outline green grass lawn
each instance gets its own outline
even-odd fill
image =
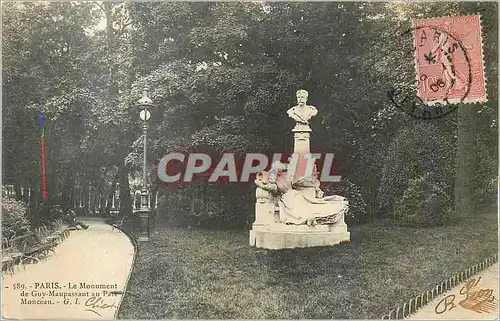
[[[306,318],[379,318],[396,306],[431,288],[448,277],[496,253],[497,249],[497,213],[484,217],[477,217],[459,225],[430,228],[409,228],[373,223],[350,228],[351,242],[331,247],[270,251],[248,247],[248,231],[216,231],[157,228],[150,243],[141,243],[126,295],[119,313],[119,318],[176,318],[180,319],[209,318],[227,319],[232,318]]]

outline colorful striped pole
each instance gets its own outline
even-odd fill
[[[43,111],[40,111],[40,122],[41,142],[41,155],[42,175],[42,199],[45,200],[47,196],[46,185],[45,163],[45,147],[44,138],[45,134],[44,123]]]

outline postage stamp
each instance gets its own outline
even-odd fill
[[[413,29],[415,49],[415,65],[418,84],[417,94],[427,105],[458,103],[470,103],[483,102],[487,100],[483,59],[482,39],[480,18],[478,14],[468,16],[442,17],[427,19],[413,19]]]

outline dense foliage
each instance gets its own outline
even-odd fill
[[[207,227],[216,229],[229,228],[236,228],[250,225],[253,221],[253,216],[254,206],[253,202],[246,202],[238,201],[248,197],[248,189],[226,187],[226,188],[215,189],[211,186],[203,184],[195,187],[174,189],[166,191],[162,197],[158,200],[157,217],[158,223],[164,223],[169,226],[200,227]]]
[[[329,185],[322,187],[322,191],[327,195],[341,195],[347,198],[349,202],[349,210],[346,215],[345,219],[347,223],[360,223],[365,222],[371,218],[373,218],[373,213],[370,213],[363,195],[359,186],[353,183],[347,178],[343,178],[340,183],[330,183]]]
[[[394,207],[393,214],[396,222],[403,225],[416,226],[431,226],[442,225],[449,222],[452,217],[450,203],[451,203],[449,195],[447,195],[443,187],[432,181],[430,173],[422,176],[408,180],[407,186],[402,196],[398,198]]]
[[[351,213],[353,221],[380,217],[393,218],[394,207],[404,198],[413,206],[422,200],[416,181],[425,174],[427,186],[438,186],[451,200],[447,205],[458,218],[477,209],[477,198],[482,206],[495,202],[498,141],[497,100],[497,3],[456,3],[210,2],[8,2],[3,5],[3,178],[17,189],[29,185],[34,191],[33,208],[41,209],[41,193],[39,111],[45,114],[48,203],[60,205],[63,212],[72,207],[75,187],[97,190],[111,200],[115,187],[119,186],[121,214],[131,213],[129,175],[141,171],[142,151],[141,127],[136,105],[145,86],[154,102],[148,135],[148,161],[152,164],[169,152],[198,152],[209,149],[219,152],[289,152],[292,146],[291,122],[284,112],[295,103],[294,92],[302,87],[309,91],[309,102],[318,108],[319,114],[312,121],[312,152],[335,152],[338,173],[350,180],[334,188],[352,200]],[[481,13],[487,82],[488,102],[461,106],[456,113],[429,122],[413,119],[391,105],[386,93],[395,87],[411,87],[414,81],[413,43],[408,30],[412,18]],[[164,201],[157,211],[157,220],[186,226],[243,227],[253,220],[254,186],[203,184],[179,188],[159,188]],[[35,210],[39,220],[49,219],[50,211]],[[419,210],[407,206],[401,213]]]
[[[454,181],[445,181],[444,174],[443,148],[445,139],[438,129],[434,124],[422,122],[412,126],[404,127],[397,132],[388,149],[382,171],[382,175],[379,193],[379,199],[381,203],[381,209],[386,213],[392,213],[392,207],[396,201],[400,200],[407,187],[409,181],[418,177],[424,175],[434,182],[441,184],[446,184],[451,185]]]
[[[14,237],[23,235],[28,233],[31,228],[30,223],[27,218],[27,207],[25,203],[14,199],[9,197],[3,197],[2,202],[2,238],[5,240],[9,240]]]

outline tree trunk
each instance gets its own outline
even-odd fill
[[[73,202],[74,186],[75,180],[74,182],[73,171],[69,170],[66,176],[64,183],[64,187],[62,191],[62,195],[61,197],[62,199],[61,206],[65,213],[66,212],[73,207]]]
[[[455,212],[456,218],[461,219],[469,216],[473,216],[475,211],[473,182],[474,180],[474,173],[476,166],[476,159],[474,151],[476,112],[476,105],[467,105],[469,106],[460,105],[457,112],[458,134],[458,139],[456,159],[455,199]]]
[[[21,191],[21,185],[17,183],[16,183],[12,186],[14,186],[15,199],[18,200],[22,200]]]
[[[113,15],[113,6],[116,6],[111,2],[103,2],[103,6],[106,19],[106,36],[108,56],[108,72],[109,82],[108,87],[107,98],[108,106],[111,106],[117,98],[118,90],[116,79],[117,68],[118,66],[114,60],[116,59],[115,53],[116,43],[115,31],[113,27],[114,20]]]
[[[104,216],[107,217],[110,215],[110,211],[112,206],[113,198],[115,194],[117,182],[117,179],[114,179],[110,190],[108,194],[107,201],[104,213]]]
[[[88,216],[90,215],[89,206],[89,195],[90,197],[89,190],[89,183],[88,179],[85,179],[84,182],[82,189],[83,187],[83,216]]]
[[[120,216],[128,216],[132,214],[132,198],[130,193],[130,189],[128,177],[128,170],[125,165],[121,165],[119,169],[120,197]]]

